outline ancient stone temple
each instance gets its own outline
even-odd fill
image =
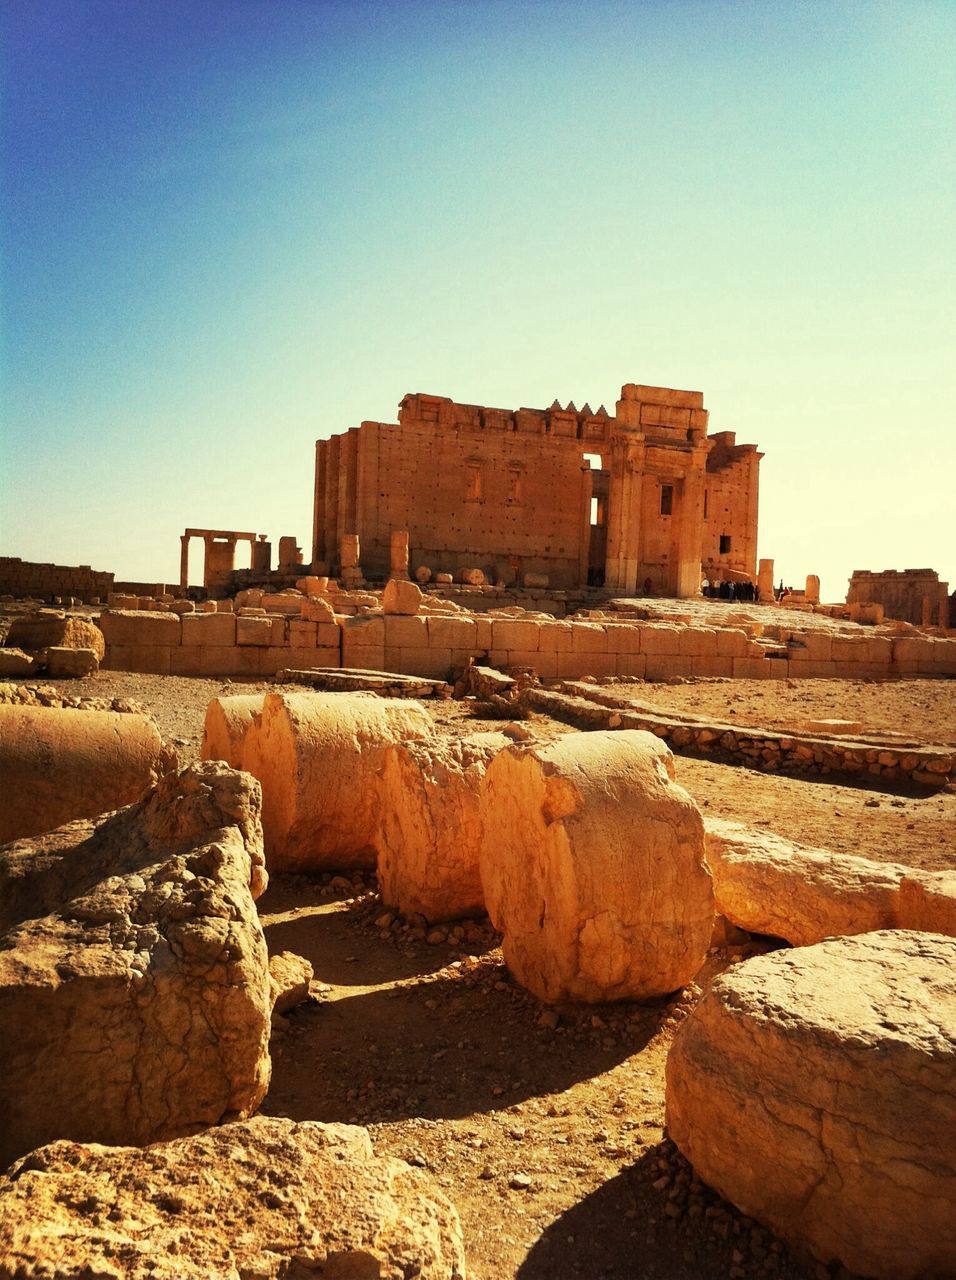
[[[368,422],[317,444],[312,561],[337,574],[341,536],[358,535],[363,570],[372,577],[389,575],[391,531],[408,529],[411,566],[454,573],[469,565],[484,570],[491,581],[512,582],[529,574],[547,575],[552,586],[607,585],[627,594],[644,590],[683,597],[698,593],[703,574],[715,578],[755,577],[759,459],[756,445],[737,445],[733,431],[709,436],[702,393],[630,384],[624,386],[615,413],[554,403],[547,409],[505,410],[458,403],[444,397],[409,393],[401,402],[397,423]]]

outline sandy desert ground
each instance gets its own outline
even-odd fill
[[[309,958],[316,972],[310,1002],[291,1012],[273,1036],[273,1083],[262,1110],[271,1115],[366,1124],[378,1149],[429,1169],[460,1210],[472,1280],[560,1280],[564,1277],[638,1277],[685,1280],[707,1277],[817,1279],[832,1273],[792,1251],[697,1182],[664,1133],[663,1067],[673,1030],[700,993],[693,985],[672,1002],[547,1009],[511,981],[487,921],[426,932],[423,922],[390,920],[370,875],[276,876],[259,906],[271,951],[290,950]],[[707,812],[760,825],[805,843],[933,869],[956,865],[956,793],[879,790],[825,778],[801,779],[681,756],[677,776]],[[956,742],[956,681],[904,681],[881,684],[823,681],[652,683],[614,690],[659,705],[769,726],[790,727],[806,719],[838,716],[925,741]],[[198,756],[205,705],[216,694],[252,692],[267,685],[103,672],[87,681],[59,683],[64,694],[132,697],[148,705],[184,763]],[[432,702],[432,714],[453,733],[475,727],[469,703]],[[697,983],[747,955],[746,949],[714,954]],[[536,716],[528,727],[545,737],[574,730]]]

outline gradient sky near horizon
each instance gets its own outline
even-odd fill
[[[953,342],[956,289],[956,4],[915,0],[894,3],[616,2],[201,0],[26,0],[3,7],[3,112],[0,554],[114,570],[119,578],[178,581],[180,532],[188,525],[294,535],[309,555],[314,441],[368,419],[390,421],[408,390],[508,408],[568,402],[613,405],[625,381],[703,390],[712,430],[732,430],[763,449],[759,551],[789,583],[819,572],[825,599],[842,599],[853,568],[934,567],[956,587],[956,353]],[[201,580],[200,545],[194,543],[191,580]]]

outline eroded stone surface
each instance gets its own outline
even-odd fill
[[[481,914],[485,910],[479,865],[482,826],[481,781],[493,757],[511,741],[502,733],[481,733],[458,740],[436,740],[390,747],[386,753],[382,781],[381,825],[377,841],[379,885],[383,901],[407,914],[420,913],[431,923]]]
[[[253,695],[237,695],[212,698],[207,707],[201,749],[201,759],[221,759],[234,768],[242,768],[242,758],[245,735],[254,715],[262,711],[263,695]]]
[[[39,610],[31,614],[14,618],[10,625],[5,644],[31,651],[43,649],[53,646],[93,650],[101,663],[105,655],[105,638],[99,627],[88,618],[70,616],[54,610]]]
[[[292,952],[279,952],[269,957],[270,995],[274,1012],[281,1015],[307,1000],[309,996],[309,986],[314,975],[313,965],[306,959]]]
[[[432,736],[432,722],[422,706],[414,701],[380,698],[368,694],[270,693],[265,696],[263,708],[246,733],[242,765],[261,781],[263,793],[263,825],[269,865],[278,869],[310,870],[374,866],[381,809],[381,774],[386,748],[400,742],[422,740]]]
[[[374,1156],[367,1130],[353,1126],[259,1117],[192,1137],[140,1149],[59,1142],[29,1154],[0,1183],[0,1274],[29,1280],[62,1275],[95,1275],[105,1280],[172,1280],[253,1277],[265,1280],[312,1274],[340,1280],[464,1280],[464,1258],[457,1212],[428,1175],[398,1160]]]
[[[173,762],[154,721],[144,715],[10,704],[0,704],[0,775],[3,784],[0,799],[0,843],[53,830],[66,822],[95,816],[136,801]]]
[[[717,910],[742,929],[783,938],[794,945],[804,946],[832,937],[864,933],[887,928],[915,929],[956,935],[956,871],[933,873],[797,845],[769,831],[709,817],[706,822],[708,860],[712,870]]]
[[[671,1136],[702,1178],[742,1210],[826,1261],[837,1258],[853,1273],[895,1280],[956,1274],[956,941],[940,935],[905,931],[880,931],[755,958],[721,976],[677,1032],[667,1063],[667,1121]]]
[[[253,901],[265,887],[258,790],[253,778],[208,761],[162,779],[141,802],[94,822],[75,822],[39,838],[15,842],[0,850],[0,1162],[5,1163],[37,1145],[62,1137],[112,1143],[144,1143],[185,1133],[255,1109],[269,1081],[268,1033],[271,1004],[266,946]]]
[[[547,746],[513,746],[499,753],[488,769],[483,789],[484,829],[481,852],[481,874],[489,916],[504,935],[504,956],[516,979],[542,999],[596,1001],[657,996],[678,989],[695,975],[707,952],[714,916],[711,878],[705,862],[703,823],[691,796],[674,782],[673,756],[661,740],[640,730],[569,735]]]

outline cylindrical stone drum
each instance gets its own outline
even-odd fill
[[[0,843],[49,831],[73,820],[93,817],[137,801],[164,771],[165,763],[161,733],[153,720],[138,714],[73,709],[0,705]]]

